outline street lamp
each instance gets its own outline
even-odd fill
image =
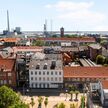
[[[67,94],[68,90],[66,88],[66,97],[65,102],[67,99]]]

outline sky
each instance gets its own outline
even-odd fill
[[[47,19],[47,30],[51,31],[51,21],[52,23],[52,30],[55,31],[55,30],[59,31],[61,27],[64,27],[65,31],[107,31],[108,29],[108,0],[0,0],[0,31],[7,29],[7,19],[6,14],[7,10],[9,11],[10,27],[12,29],[14,29],[16,27],[21,27],[22,31],[43,31],[43,24],[45,23],[45,19]]]

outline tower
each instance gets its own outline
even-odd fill
[[[64,28],[62,26],[60,29],[60,36],[63,37],[64,37]]]
[[[7,24],[8,32],[10,32],[10,28],[9,21],[9,13],[7,9]]]

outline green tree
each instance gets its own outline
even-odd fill
[[[9,107],[10,108],[29,108],[29,104],[26,104],[22,102],[18,103],[16,103],[16,104]]]
[[[75,100],[78,101],[78,97],[79,91],[76,91],[74,92],[76,96]]]
[[[105,60],[105,57],[101,55],[98,55],[96,58],[96,63],[99,64],[104,64]]]
[[[82,96],[81,99],[81,106],[80,104],[81,108],[85,108],[85,96]]]
[[[40,95],[38,98],[39,107],[40,105],[41,107],[43,100],[43,99]]]
[[[46,108],[48,104],[48,97],[46,97],[44,102],[45,106]]]
[[[60,103],[57,107],[58,108],[65,108],[65,104],[64,103]]]
[[[31,103],[30,103],[32,107],[33,108],[33,107],[35,104],[33,96],[31,99]]]
[[[70,102],[71,101],[73,100],[73,97],[74,91],[70,91],[69,93],[71,96]]]
[[[70,104],[70,108],[75,108],[75,104],[73,103],[74,104]]]
[[[19,95],[16,94],[12,89],[5,86],[1,86],[3,87],[0,87],[0,108],[8,108],[8,107],[13,105],[19,102],[20,100]]]
[[[76,89],[77,88],[73,85],[69,85],[68,87],[70,93],[70,91],[75,91]]]
[[[34,46],[44,46],[44,41],[38,40],[34,40],[32,44]]]

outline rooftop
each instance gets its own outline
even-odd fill
[[[64,72],[64,77],[67,78],[108,78],[108,67],[79,67],[81,66],[77,67],[70,67],[68,66],[63,68]]]
[[[89,37],[75,37],[71,38],[63,37],[64,38],[58,37],[54,38],[50,37],[52,38],[37,38],[37,40],[50,40],[48,41],[53,40],[54,41],[55,40],[66,41],[64,40],[71,41],[90,41],[95,42],[95,38]]]
[[[99,44],[90,44],[89,47],[91,47],[93,49],[101,49],[103,47]]]
[[[104,80],[102,81],[101,81],[103,89],[108,89],[108,80]]]
[[[0,69],[5,69],[5,71],[12,71],[14,67],[15,61],[15,59],[0,59]]]

